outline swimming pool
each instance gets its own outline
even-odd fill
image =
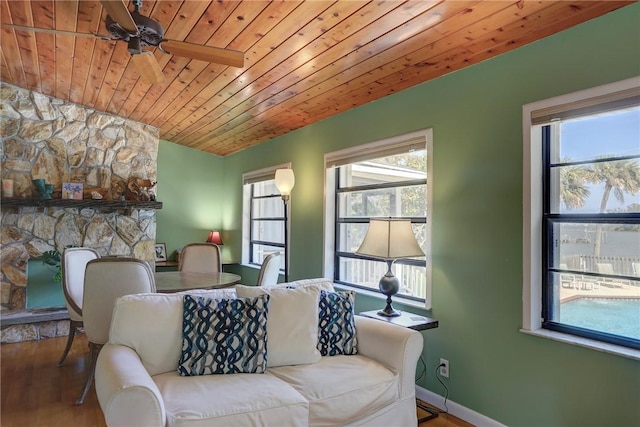
[[[637,339],[640,339],[640,299],[630,298],[580,298],[560,304],[560,322],[571,325],[629,337]]]

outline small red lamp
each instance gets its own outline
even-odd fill
[[[206,242],[209,243],[213,243],[217,245],[223,245],[222,239],[219,231],[210,231],[208,238]]]

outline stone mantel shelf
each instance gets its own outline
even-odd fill
[[[85,199],[81,200],[65,199],[51,199],[23,198],[15,197],[13,198],[1,198],[0,203],[2,208],[9,207],[35,207],[74,208],[114,209],[162,209],[162,202],[155,201],[107,200]]]

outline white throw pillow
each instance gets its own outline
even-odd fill
[[[274,285],[268,285],[268,287],[280,288],[284,287],[291,288],[297,288],[311,286],[318,286],[322,290],[329,291],[333,292],[335,290],[333,285],[333,281],[329,279],[325,278],[313,278],[309,279],[301,279],[296,281],[290,282],[281,283]]]
[[[269,307],[267,317],[267,367],[294,365],[316,363],[320,360],[321,356],[317,348],[318,338],[318,330],[319,300],[320,288],[316,286],[307,286],[300,288],[279,288],[236,285],[236,291],[238,298],[255,297],[266,294],[270,295]]]

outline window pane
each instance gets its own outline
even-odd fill
[[[605,278],[595,278],[572,274],[565,274],[553,273],[553,281],[557,297],[551,311],[551,320],[563,324],[640,340],[640,280],[612,280]]]
[[[340,167],[340,177],[339,188],[352,187],[356,186],[389,183],[422,179],[426,179],[426,165],[427,161],[426,150],[419,150],[407,154],[390,156],[371,160],[364,161]]]
[[[569,159],[573,161],[592,160],[605,153],[610,157],[617,157],[633,155],[640,155],[640,105],[632,108],[567,120],[561,122],[560,133],[560,146],[556,152],[558,157],[552,157],[553,164],[559,159]]]
[[[355,252],[361,244],[368,229],[368,223],[342,223],[338,224],[339,230],[339,240],[337,243],[337,250],[343,252]]]
[[[343,281],[374,290],[378,291],[378,286],[380,279],[387,273],[387,268],[386,263],[379,261],[375,261],[347,258],[340,258],[340,273],[339,280]],[[398,264],[394,264],[392,268],[394,274],[400,281],[400,289],[399,294],[422,298],[426,298],[426,268],[421,266],[417,266]]]
[[[632,159],[591,163],[577,165],[553,167],[551,171],[551,195],[552,199],[551,208],[551,213],[609,213],[640,212],[640,158]]]
[[[596,224],[590,223],[582,224],[562,222],[554,224],[552,233],[554,253],[551,267],[585,272],[631,276],[640,273],[634,270],[634,262],[640,268],[640,224]],[[611,271],[603,271],[608,269],[607,264],[611,266]]]
[[[339,194],[340,217],[345,218],[388,216],[400,216],[407,217],[424,216],[426,212],[426,185],[411,186],[350,192]]]
[[[274,243],[280,243],[284,244],[284,228],[283,221],[266,221],[254,220],[252,223],[252,240],[256,240]]]
[[[280,195],[275,184],[275,179],[270,180],[258,182],[253,184],[254,196]]]
[[[253,207],[252,216],[254,218],[283,218],[284,214],[284,205],[282,199],[278,196],[279,197],[256,199],[252,199],[252,209]]]
[[[339,240],[337,243],[337,250],[343,252],[355,252],[361,244],[368,229],[368,223],[338,223],[339,231]],[[426,230],[426,224],[422,223],[413,223],[412,226],[415,237],[422,250],[426,253],[427,249]],[[425,257],[415,258],[416,259],[423,259]]]

